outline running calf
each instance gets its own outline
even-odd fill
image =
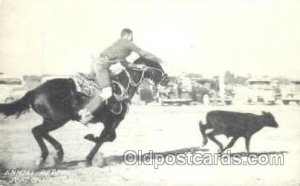
[[[227,149],[231,148],[239,137],[244,137],[245,139],[247,152],[249,153],[249,146],[252,135],[260,130],[265,126],[277,128],[278,126],[277,122],[276,122],[274,117],[271,113],[262,111],[262,115],[258,115],[250,113],[245,113],[226,111],[212,111],[208,112],[206,116],[207,123],[205,126],[200,120],[199,124],[200,130],[203,137],[203,146],[208,143],[207,137],[218,145],[220,150],[218,151],[221,153]],[[224,149],[222,144],[214,136],[223,134],[229,137],[234,137]],[[205,131],[208,129],[213,129],[212,131],[206,134]]]

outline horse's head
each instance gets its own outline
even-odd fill
[[[153,81],[155,85],[161,84],[159,85],[165,86],[168,84],[169,80],[167,75],[164,71],[160,64],[157,62],[151,61],[146,59],[142,57],[141,57],[134,61],[134,64],[143,64],[150,68],[148,68],[145,72],[144,77]]]

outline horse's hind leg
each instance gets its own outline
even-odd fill
[[[57,164],[61,163],[63,159],[64,153],[61,143],[60,143],[55,139],[51,136],[50,136],[49,132],[59,128],[65,124],[67,122],[55,122],[51,120],[47,120],[46,122],[45,120],[45,124],[49,124],[45,126],[45,135],[44,133],[43,138],[49,142],[55,149],[57,151],[56,154],[55,163]]]
[[[47,147],[45,143],[42,138],[44,134],[43,129],[44,125],[42,123],[41,125],[34,127],[32,130],[33,135],[39,146],[41,150],[41,158],[37,164],[39,165],[37,166],[43,166],[48,156],[49,152]]]
[[[55,160],[55,164],[58,164],[62,162],[64,156],[64,152],[61,144],[55,139],[47,133],[44,137],[44,139],[46,139],[49,143],[53,145],[53,146],[57,152],[56,153],[56,158],[53,160]]]
[[[58,161],[62,161],[63,157],[63,152],[62,145],[56,140],[47,133],[58,128],[62,126],[66,122],[54,122],[50,120],[45,119],[43,123],[43,124],[33,128],[32,131],[33,134],[41,150],[41,159],[39,163],[39,166],[43,166],[48,156],[49,152],[45,143],[43,140],[43,138],[49,142],[51,144],[52,144],[57,151]]]

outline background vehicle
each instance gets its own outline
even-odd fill
[[[1,77],[0,75],[0,102],[3,103],[7,103],[11,102],[20,98],[25,94],[26,90],[26,88],[22,77],[14,76],[6,76],[2,75]]]
[[[249,104],[263,103],[266,104],[275,104],[278,99],[279,99],[280,95],[280,90],[274,82],[268,79],[251,79],[247,81],[249,82],[248,83],[247,100]]]
[[[286,85],[282,91],[282,100],[283,104],[287,105],[293,102],[294,102],[300,105],[300,80],[296,81],[291,81],[287,86]]]
[[[183,82],[180,78],[173,76],[175,77],[170,77],[169,75],[169,81],[168,86],[165,87],[159,90],[159,95],[161,104],[164,105],[170,104],[173,105],[181,105],[185,104],[186,105],[190,105],[192,102],[193,101],[191,97],[191,91],[189,86],[186,86],[188,83],[186,78]]]
[[[225,89],[220,89],[220,83],[217,77],[213,78],[204,78],[194,79],[193,88],[192,94],[195,101],[198,101],[206,105],[213,104],[213,105],[222,104],[229,105],[233,103],[233,95],[234,97],[233,89],[223,88]]]

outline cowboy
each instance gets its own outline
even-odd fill
[[[99,59],[95,64],[93,64],[92,72],[95,76],[97,85],[98,85],[100,90],[94,98],[88,103],[86,107],[78,112],[79,116],[81,116],[81,123],[86,124],[94,118],[93,113],[99,108],[103,105],[104,101],[110,98],[113,94],[112,90],[110,73],[109,68],[111,65],[120,62],[120,64],[126,68],[135,68],[144,70],[148,67],[145,65],[138,65],[127,62],[126,59],[132,52],[132,51],[145,58],[160,63],[163,61],[152,54],[143,50],[136,46],[133,42],[133,34],[131,30],[126,28],[121,31],[121,38],[114,43],[100,54]]]

